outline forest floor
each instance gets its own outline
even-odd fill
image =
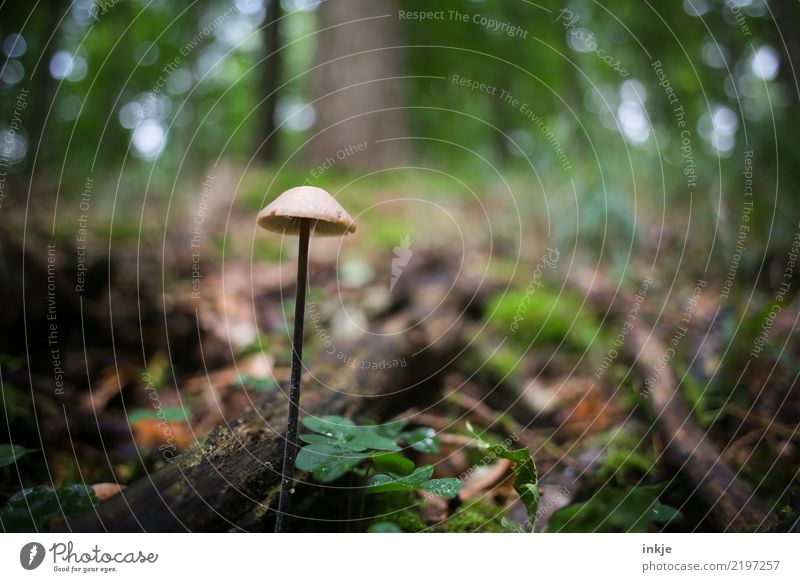
[[[394,433],[369,433],[379,445],[331,478],[311,469],[299,475],[296,529],[324,531],[516,531],[534,523],[537,531],[720,531],[735,518],[709,503],[702,482],[670,450],[657,400],[647,397],[666,369],[702,438],[771,511],[770,523],[751,523],[751,529],[790,528],[797,515],[800,401],[796,385],[798,342],[791,342],[798,310],[788,305],[775,317],[767,349],[743,369],[773,295],[754,295],[749,312],[721,299],[722,280],[665,271],[653,274],[642,259],[629,262],[621,279],[619,269],[567,242],[554,244],[550,219],[529,220],[537,195],[523,191],[513,199],[498,185],[482,184],[480,197],[437,177],[340,184],[331,189],[360,225],[356,234],[344,239],[312,239],[305,351],[306,377],[315,377],[317,364],[327,362],[342,379],[348,367],[373,367],[377,383],[415,362],[420,353],[402,351],[359,360],[351,347],[417,333],[423,328],[432,345],[458,324],[458,356],[438,361],[422,383],[428,396],[407,398],[399,409],[356,417],[357,424],[404,422]],[[142,210],[140,201],[112,218],[99,208],[86,230],[86,253],[76,240],[82,226],[71,213],[58,221],[51,237],[52,217],[34,210],[3,237],[4,274],[25,272],[25,278],[4,276],[3,300],[18,307],[0,316],[5,338],[0,346],[4,415],[10,442],[28,449],[15,463],[0,467],[0,508],[22,487],[90,484],[101,500],[166,466],[217,428],[283,394],[290,367],[296,241],[256,229],[255,214],[264,204],[270,173],[253,173],[240,183],[236,169],[222,168],[207,193],[169,206],[159,200]],[[520,488],[522,459],[509,454],[527,447],[538,469],[538,506],[533,512]],[[407,487],[366,490],[365,484],[381,471],[415,474],[425,475]],[[635,342],[634,326],[660,341],[662,368],[642,369],[636,356],[653,344]],[[30,519],[11,523],[5,513],[5,528],[32,529]],[[39,528],[60,523],[58,512],[32,525]],[[306,428],[324,437],[326,430],[307,421]],[[332,393],[361,389],[334,383]],[[410,464],[375,452],[400,453]],[[346,429],[343,439],[351,439],[358,429]],[[598,284],[612,294],[595,293]]]

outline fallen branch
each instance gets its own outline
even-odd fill
[[[771,519],[768,507],[738,475],[724,461],[720,453],[697,422],[690,407],[681,391],[672,370],[663,364],[665,346],[639,317],[634,323],[624,348],[643,375],[650,380],[647,396],[659,431],[666,444],[666,455],[671,462],[678,466],[695,489],[695,493],[709,508],[714,523],[723,531],[751,531],[767,528]],[[571,274],[571,282],[585,293],[590,301],[608,305],[610,313],[624,317],[629,311],[634,298],[616,291],[600,280],[600,274],[578,271]]]

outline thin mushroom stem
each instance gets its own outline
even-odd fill
[[[304,318],[307,282],[307,267],[311,220],[306,218],[300,218],[299,247],[293,341],[293,346],[287,427],[282,468],[282,478],[275,529],[276,533],[286,532],[287,514],[291,505],[295,467],[295,461],[297,454],[297,441],[300,393],[300,385],[302,369],[302,356],[304,325]]]

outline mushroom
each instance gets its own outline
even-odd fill
[[[357,229],[353,219],[329,193],[322,189],[310,186],[301,186],[287,190],[258,213],[257,225],[272,232],[299,236],[299,248],[290,389],[286,436],[282,469],[282,477],[275,528],[276,533],[284,532],[286,528],[286,519],[293,487],[297,443],[304,320],[309,239],[311,234],[319,236],[340,236],[352,233]]]

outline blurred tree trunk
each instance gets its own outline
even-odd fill
[[[382,139],[407,137],[405,112],[401,109],[405,104],[405,80],[397,78],[404,74],[404,51],[403,46],[402,23],[397,20],[397,0],[338,0],[322,2],[319,8],[319,36],[312,81],[316,118],[305,156],[310,163],[317,164],[329,158],[336,160],[337,165],[356,167],[380,167],[404,162],[408,143],[402,139],[379,143]]]
[[[55,82],[49,71],[49,63],[59,43],[61,23],[71,5],[65,0],[49,0],[37,11],[37,5],[31,6],[27,3],[2,3],[0,13],[0,38],[4,38],[8,33],[19,32],[25,38],[28,45],[26,68],[30,67],[27,81],[14,88],[15,95],[23,86],[29,89],[32,97],[29,111],[25,114],[24,121],[28,136],[28,163],[38,149],[45,130],[45,122],[48,118],[55,92]],[[39,66],[34,71],[31,65],[39,59]]]
[[[783,54],[785,60],[781,63],[780,74],[792,97],[792,101],[797,107],[798,101],[798,92],[800,88],[798,84],[798,77],[800,77],[800,42],[798,26],[800,25],[800,3],[796,0],[780,0],[775,7],[775,24],[780,33],[775,35],[774,44]]]
[[[256,157],[263,162],[271,162],[275,160],[278,152],[278,133],[276,129],[275,113],[278,97],[278,89],[280,82],[282,56],[280,52],[279,20],[281,15],[280,0],[268,0],[266,8],[266,21],[262,30],[264,50],[264,59],[261,64],[261,78],[263,102],[260,108],[261,119],[259,132],[256,137]]]

